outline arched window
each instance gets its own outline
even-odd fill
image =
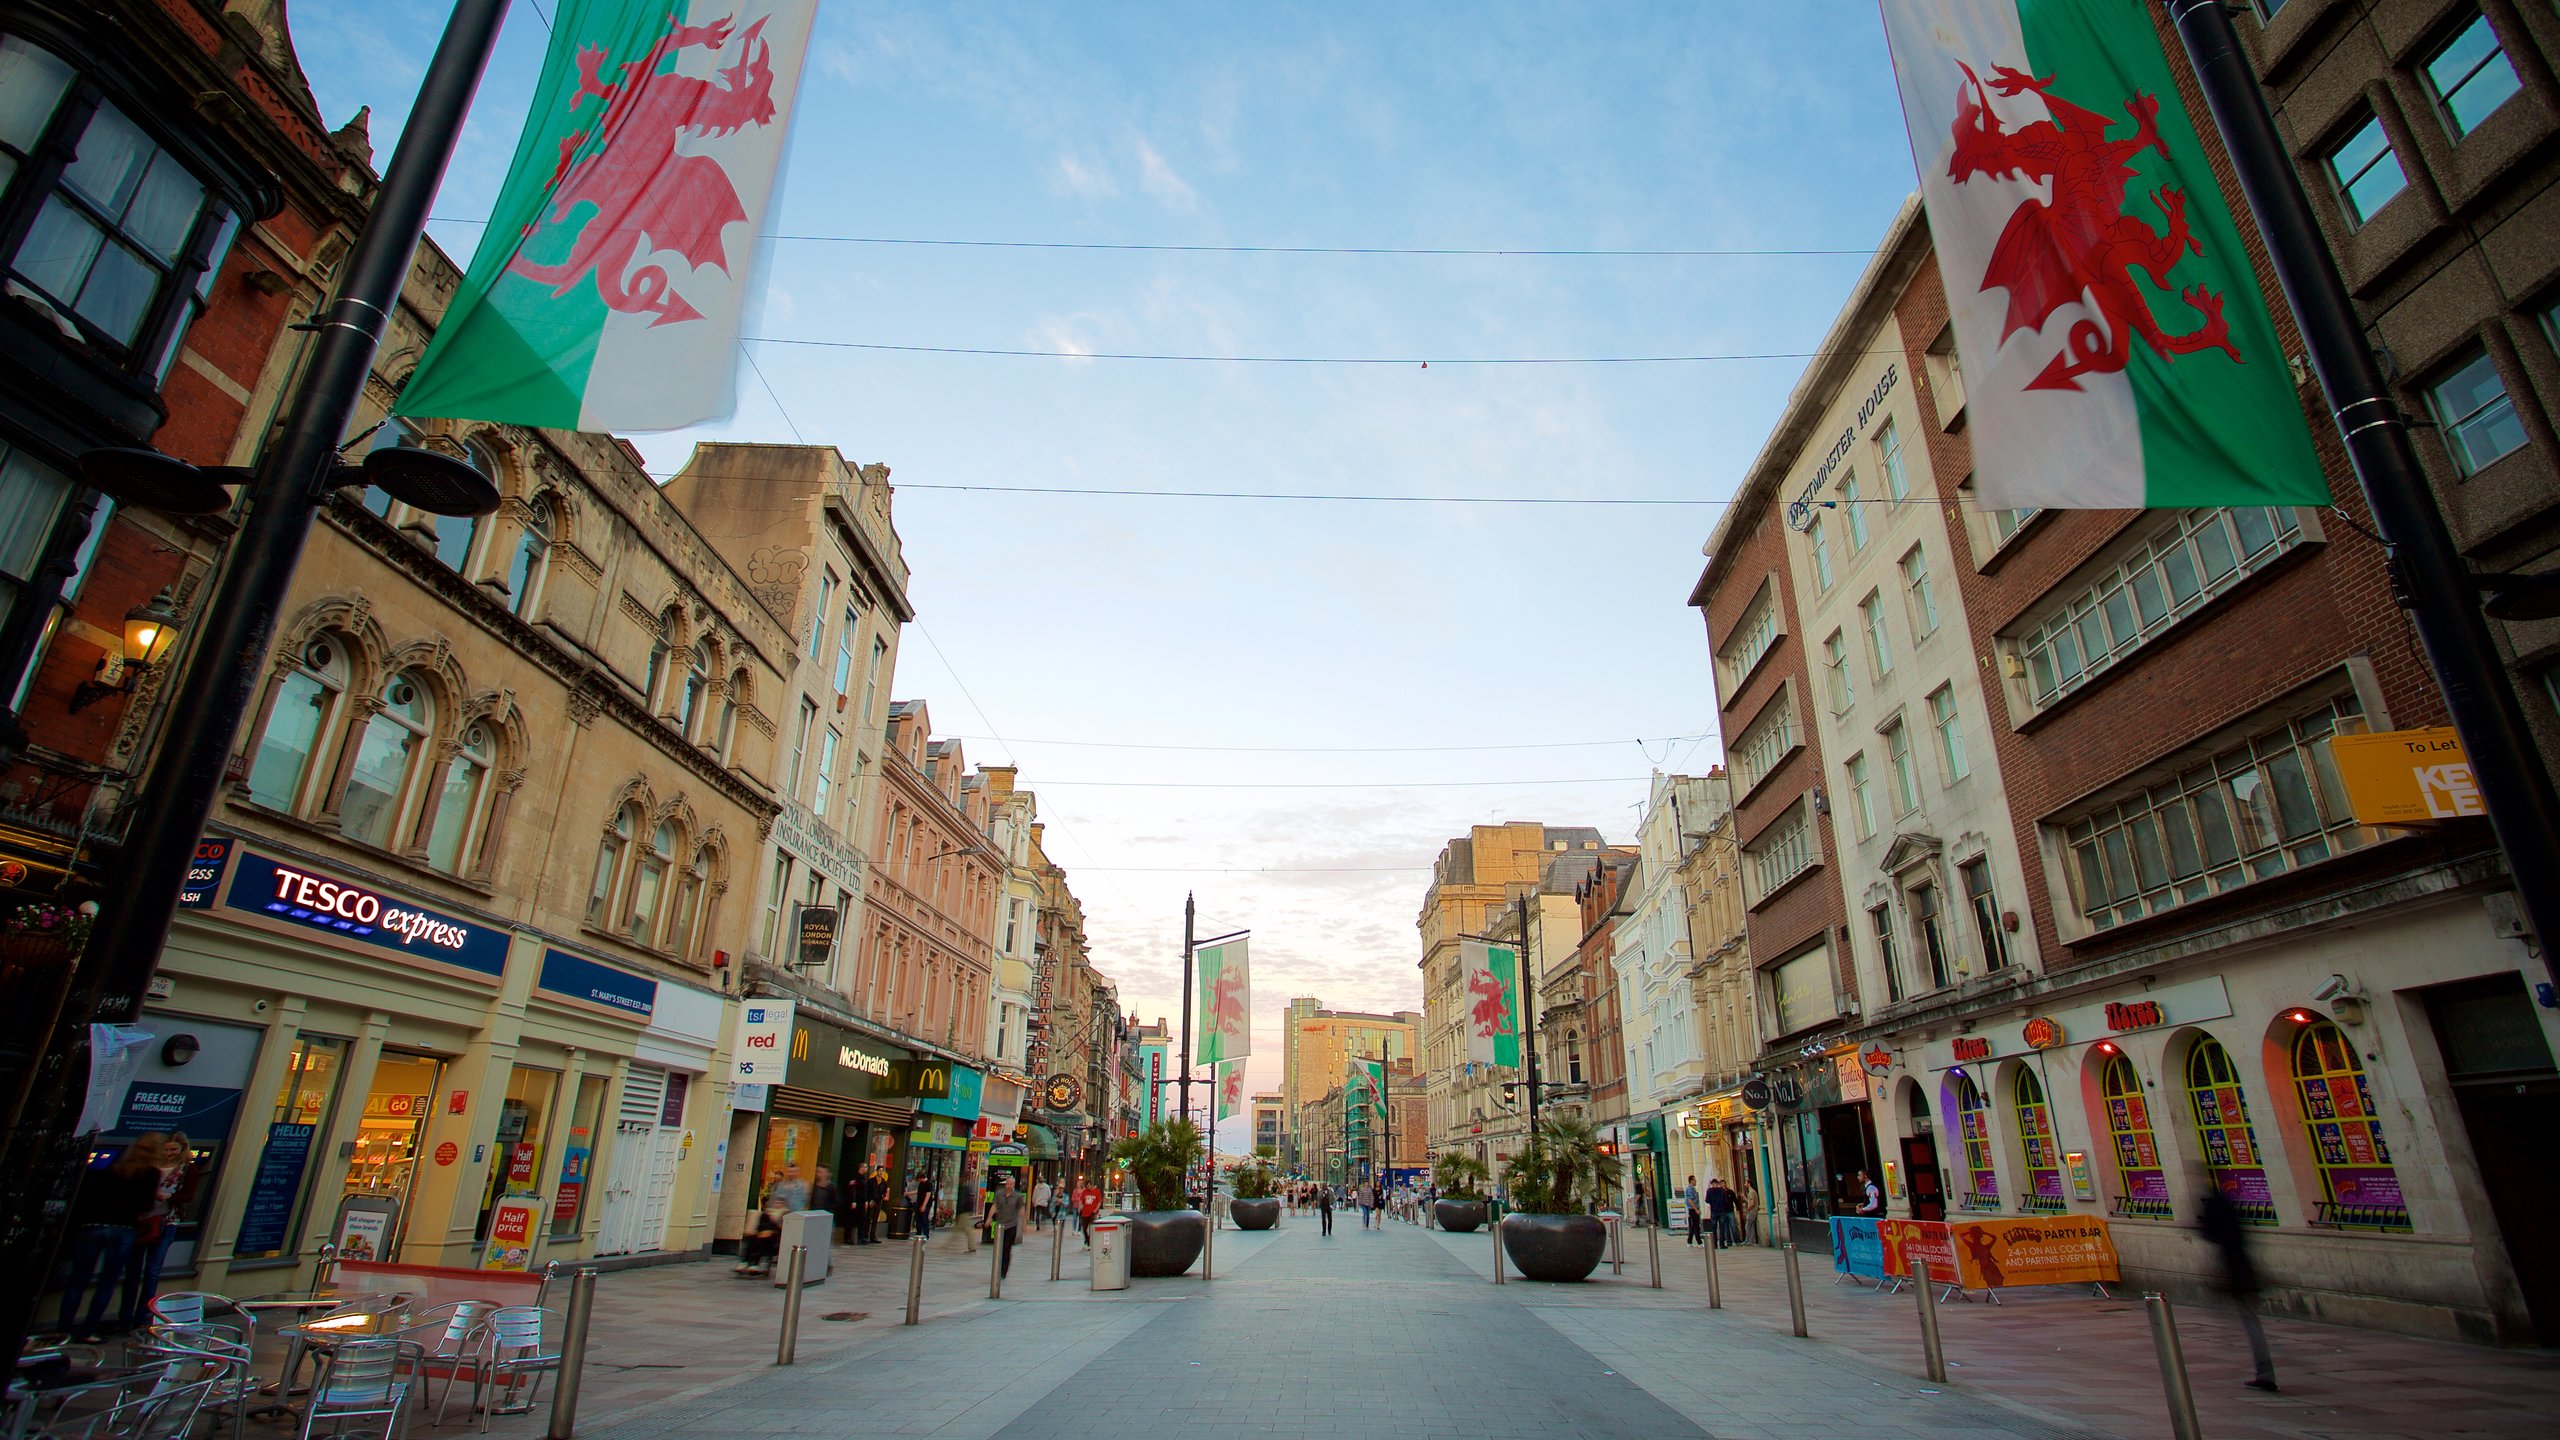
[[[494,747],[487,726],[475,722],[466,728],[457,751],[446,763],[426,846],[430,865],[447,873],[461,874],[472,857],[470,839],[478,834]]]
[[[1582,1057],[1580,1048],[1578,1030],[1568,1030],[1566,1037],[1567,1057],[1567,1083],[1580,1084],[1583,1080]]]
[[[2254,1224],[2276,1224],[2277,1215],[2238,1075],[2224,1046],[2208,1036],[2197,1041],[2188,1059],[2187,1080],[2190,1107],[2210,1180],[2234,1204],[2243,1219]]]
[[[715,733],[712,738],[713,749],[725,760],[729,758],[741,697],[745,694],[748,681],[747,671],[742,668],[734,672],[722,694]]]
[[[2028,1182],[2017,1208],[2027,1213],[2061,1213],[2065,1207],[2059,1154],[2045,1088],[2034,1070],[2022,1064],[2014,1073],[2011,1101]]]
[[[667,876],[677,844],[676,828],[670,820],[654,828],[647,846],[640,852],[631,889],[628,930],[635,939],[644,944],[654,942]]]
[[[712,852],[705,846],[696,850],[690,861],[679,874],[669,922],[669,935],[665,948],[679,958],[689,958],[695,936],[698,931],[707,883],[713,864]]]
[[[409,778],[426,746],[433,720],[432,700],[417,676],[404,671],[389,678],[380,694],[380,708],[366,721],[340,803],[339,822],[341,833],[377,846],[391,846]]]
[[[535,497],[530,506],[531,514],[522,531],[505,579],[511,607],[519,617],[531,618],[543,580],[547,574],[548,559],[556,529],[555,511],[550,496]]]
[[[478,517],[434,515],[430,517],[434,535],[434,554],[440,562],[459,573],[465,570],[478,527]]]
[[[675,717],[678,730],[691,738],[694,717],[703,712],[702,702],[711,684],[713,661],[709,641],[696,642],[690,653],[687,670],[678,700]]]
[[[246,787],[252,801],[279,811],[294,811],[309,776],[322,736],[329,732],[350,675],[344,641],[324,634],[307,642],[295,669],[280,679],[249,768]]]
[[[623,858],[628,851],[635,831],[634,811],[627,807],[616,814],[600,843],[586,914],[588,924],[603,924],[610,913],[610,902],[618,879]]]
[[[2342,1227],[2409,1230],[2411,1223],[2370,1088],[2354,1047],[2335,1023],[2324,1019],[2303,1025],[2292,1046],[2292,1064],[2313,1155],[2326,1196],[2320,1205],[2320,1221]]]
[[[2133,1218],[2172,1219],[2173,1209],[2141,1081],[2129,1057],[2119,1051],[2108,1055],[2101,1067],[2100,1080],[2120,1193],[2114,1207],[2115,1213]]]
[[[1987,1102],[1980,1088],[1967,1073],[1960,1070],[1951,1073],[1952,1092],[1962,1153],[1965,1188],[1959,1199],[1960,1209],[1996,1212],[2001,1206],[1988,1122]]]
[[[644,704],[654,711],[658,703],[667,670],[677,623],[676,614],[672,610],[661,618],[658,630],[653,637],[642,688]]]

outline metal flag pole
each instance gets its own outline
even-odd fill
[[[2220,0],[2165,0],[2290,307],[2386,549],[2395,596],[2417,630],[2474,774],[2522,908],[2554,981],[2560,981],[2560,808],[2485,622],[2480,586],[2455,546],[2409,440],[2409,422],[2390,395],[2256,80]]]
[[[247,484],[245,510],[220,578],[205,604],[196,652],[169,699],[167,735],[133,788],[133,813],[109,877],[110,896],[89,940],[77,980],[44,1051],[0,1176],[0,1352],[17,1355],[30,1329],[82,1163],[73,1129],[87,1088],[77,1080],[92,1020],[131,1020],[159,963],[180,890],[222,781],[229,753],[261,678],[273,631],[319,507],[336,486],[337,457],[469,106],[496,40],[508,0],[457,0],[331,304],[319,315],[308,367],[277,435]]]
[[[1192,997],[1196,910],[1194,893],[1186,892],[1181,973],[1182,981],[1181,1031],[1177,1078],[1180,1117],[1187,1122],[1190,1118],[1190,1093],[1192,1062]]]

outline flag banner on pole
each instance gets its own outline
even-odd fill
[[[1196,1060],[1201,1064],[1216,1064],[1250,1055],[1248,954],[1246,940],[1237,939],[1195,950],[1199,1013],[1203,1017]]]
[[[1518,953],[1514,947],[1462,940],[1460,948],[1461,977],[1467,1011],[1467,1058],[1475,1063],[1515,1067],[1521,1064],[1519,1038],[1521,1034]]]
[[[724,416],[733,408],[738,339],[759,234],[780,159],[818,0],[691,0],[679,21],[669,0],[561,0],[534,100],[508,175],[465,279],[395,407],[396,413],[592,431],[662,431]]]
[[[2324,505],[2330,500],[2291,373],[2239,233],[2175,83],[2146,5],[2117,0],[1881,0],[1924,201],[1957,339],[1974,452],[1976,504],[1984,509]]]
[[[1214,1119],[1222,1121],[1240,1112],[1243,1108],[1245,1077],[1242,1061],[1222,1062],[1216,1069],[1215,1104]]]

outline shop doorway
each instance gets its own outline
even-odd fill
[[[2560,1345],[2560,1235],[2550,1224],[2550,1199],[2560,1191],[2560,1163],[2549,1138],[2560,1131],[2560,1078],[2521,978],[2512,974],[2430,988],[2423,994],[2486,1192],[2541,1344]]]
[[[492,1164],[474,1238],[486,1241],[497,1202],[503,1196],[535,1196],[541,1187],[541,1155],[548,1132],[559,1079],[557,1072],[518,1066],[511,1070],[507,1092],[502,1101],[495,1137],[496,1164]]]
[[[441,1092],[444,1062],[436,1056],[385,1050],[381,1053],[362,1111],[332,1233],[343,1259],[394,1260],[405,1237],[410,1201],[427,1121]]]
[[[1856,1176],[1861,1170],[1881,1184],[1882,1166],[1870,1108],[1862,1103],[1826,1107],[1820,1111],[1821,1153],[1828,1164],[1830,1215],[1853,1215],[1865,1198]]]
[[[617,1113],[614,1145],[599,1201],[597,1254],[609,1255],[653,1252],[664,1248],[681,1149],[690,1076],[636,1063],[628,1072]]]

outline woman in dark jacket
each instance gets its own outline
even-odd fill
[[[110,1165],[85,1172],[71,1209],[67,1270],[56,1327],[88,1342],[101,1338],[137,1239],[137,1225],[159,1204],[160,1136],[126,1146]]]

